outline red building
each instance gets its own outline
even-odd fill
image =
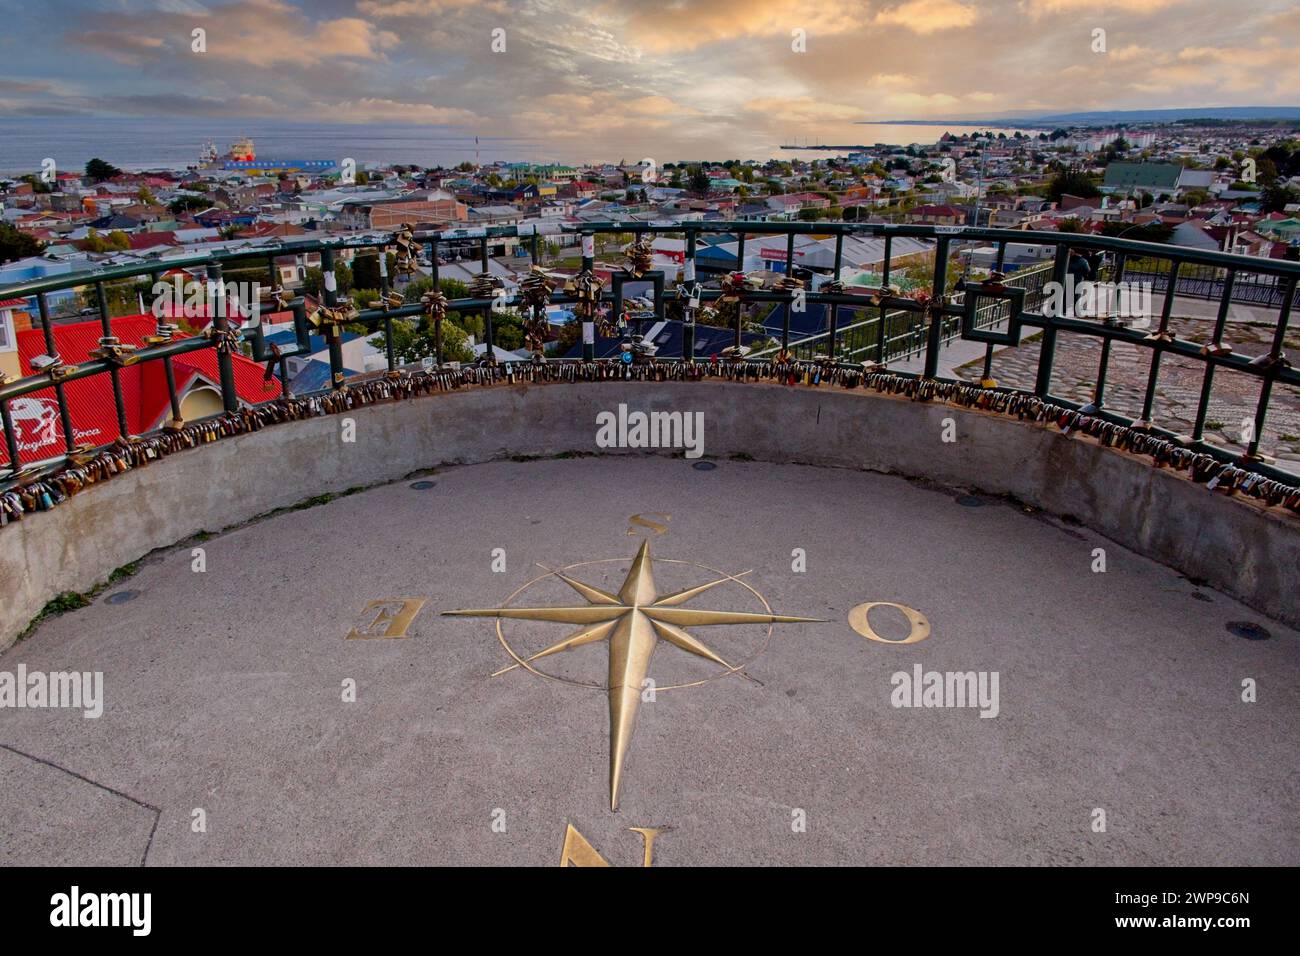
[[[63,428],[53,387],[11,401],[10,408],[17,434],[20,463],[26,464],[62,455],[65,451]],[[110,376],[107,372],[64,384],[76,443],[94,446],[110,443],[118,437],[118,423]],[[133,436],[160,428],[172,416],[162,360],[153,360],[123,367],[120,374],[127,423]],[[183,417],[189,422],[223,410],[216,351],[206,348],[174,357],[172,361]],[[56,350],[66,365],[88,361],[102,333],[99,320],[53,325]],[[232,356],[236,389],[240,404],[254,404],[275,397],[279,390],[278,379],[264,380],[264,367],[240,355]],[[142,347],[144,337],[153,333],[157,325],[152,315],[135,315],[112,319],[113,332],[124,344]],[[32,374],[31,359],[47,352],[41,329],[28,329],[16,333],[22,374]],[[0,446],[0,461],[7,461],[5,450]]]

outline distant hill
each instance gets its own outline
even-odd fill
[[[979,119],[947,119],[856,121],[863,125],[878,125],[882,124],[998,126],[1013,122],[1020,125],[1045,126],[1105,126],[1126,123],[1164,123],[1199,119],[1248,121],[1271,120],[1300,121],[1300,107],[1262,106],[1220,107],[1132,110],[1106,110],[1043,115],[1024,111],[1010,111]]]
[[[1037,121],[1043,123],[1067,123],[1073,125],[1109,125],[1117,123],[1152,122],[1176,122],[1182,120],[1204,119],[1225,120],[1300,120],[1300,107],[1223,107],[1219,108],[1195,108],[1078,112],[1037,117]]]

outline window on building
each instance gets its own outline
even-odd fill
[[[14,351],[16,348],[16,337],[14,331],[12,313],[10,310],[0,311],[0,351]]]

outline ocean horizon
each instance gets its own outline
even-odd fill
[[[59,116],[55,117],[0,117],[0,173],[15,175],[38,170],[45,158],[53,158],[59,170],[80,170],[94,157],[128,170],[181,169],[198,163],[204,143],[211,140],[223,157],[234,140],[245,136],[253,139],[258,157],[266,159],[353,159],[362,167],[368,164],[408,164],[452,166],[468,160],[579,164],[640,160],[646,143],[630,143],[621,155],[604,155],[569,145],[559,146],[517,137],[479,136],[460,128],[391,123],[363,124],[295,123],[274,120],[182,119]],[[797,140],[847,145],[885,143],[901,145],[934,143],[946,132],[971,132],[971,126],[958,123],[928,125],[843,123],[816,137],[797,136]],[[823,158],[837,154],[830,151],[781,150],[781,143],[754,142],[730,145],[728,155],[692,152],[690,146],[680,148],[680,156],[658,155],[658,162]],[[1017,127],[980,127],[1010,135]]]

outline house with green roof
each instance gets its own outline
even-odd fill
[[[1280,241],[1289,241],[1300,237],[1300,219],[1294,217],[1278,219],[1270,217],[1262,220],[1255,224],[1254,231]]]
[[[1140,192],[1156,196],[1174,196],[1178,191],[1183,165],[1175,163],[1151,163],[1113,162],[1106,166],[1104,182],[1100,188],[1102,192],[1132,195]]]
[[[507,163],[505,167],[515,179],[523,179],[530,176],[543,180],[558,183],[568,182],[577,178],[578,170],[574,167],[558,164]]]

